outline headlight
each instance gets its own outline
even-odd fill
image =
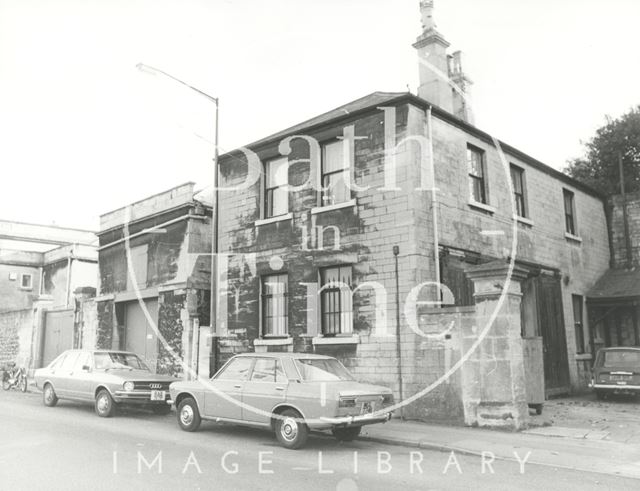
[[[124,391],[133,391],[134,389],[134,383],[130,381],[128,381],[123,384]]]

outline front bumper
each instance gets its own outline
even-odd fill
[[[151,391],[130,391],[118,390],[113,393],[114,400],[118,403],[133,404],[173,404],[169,392],[166,392],[164,400],[151,400]]]
[[[640,392],[640,386],[634,385],[626,385],[608,384],[594,383],[590,383],[589,386],[596,390],[605,390],[625,392]]]
[[[319,418],[322,423],[326,423],[327,426],[334,427],[362,426],[370,424],[389,422],[392,416],[392,412],[380,414],[375,413],[362,415],[335,417],[321,417]]]

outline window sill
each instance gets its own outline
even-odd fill
[[[293,214],[291,213],[287,213],[287,214],[269,218],[265,219],[260,219],[255,221],[255,226],[267,225],[268,224],[275,223],[283,221],[291,220],[293,218]]]
[[[329,211],[341,209],[345,208],[356,207],[356,198],[348,201],[341,203],[330,205],[312,208],[311,214],[317,214]]]
[[[582,243],[582,238],[578,236],[565,232],[565,238],[570,241],[573,241],[578,243]]]
[[[519,216],[517,216],[515,217],[518,223],[525,225],[529,227],[533,227],[534,226],[534,222],[528,218]]]
[[[285,338],[270,338],[254,339],[254,346],[284,346],[293,344],[293,340],[290,336]]]
[[[469,207],[478,210],[491,214],[493,214],[496,212],[496,208],[486,204],[474,201],[469,201],[468,204]]]
[[[313,345],[338,345],[359,344],[359,335],[352,335],[350,336],[322,337],[315,337],[311,340]]]

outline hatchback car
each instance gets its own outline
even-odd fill
[[[159,414],[170,413],[169,386],[175,379],[171,377],[152,373],[145,363],[135,354],[130,352],[99,350],[95,351],[85,350],[67,350],[60,355],[46,367],[36,370],[34,375],[36,386],[42,389],[44,405],[52,407],[56,405],[59,399],[67,399],[94,403],[96,413],[103,418],[113,416],[118,405],[133,405],[150,409]]]
[[[594,389],[598,399],[603,399],[609,394],[640,394],[640,347],[615,347],[613,348],[603,348],[598,351],[593,367],[593,377],[590,385]]]
[[[393,395],[390,389],[380,386],[358,383],[338,359],[320,355],[285,353],[239,354],[225,364],[208,382],[191,381],[187,382],[174,382],[170,387],[171,397],[175,401],[179,426],[186,431],[196,431],[203,419],[266,428],[274,431],[278,440],[284,447],[294,449],[302,447],[306,441],[310,430],[330,430],[337,439],[345,441],[356,439],[363,425],[386,422],[392,415],[388,408],[393,405]]]

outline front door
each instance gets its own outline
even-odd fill
[[[537,312],[540,331],[543,341],[543,349],[545,384],[546,395],[550,396],[568,392],[570,388],[567,346],[563,313],[561,281],[560,276],[542,273],[535,279],[536,285],[536,294],[538,306]]]
[[[285,401],[287,385],[287,381],[280,362],[274,358],[257,358],[253,368],[250,380],[245,383],[242,395],[243,409],[243,419],[247,421],[263,424],[270,424],[272,409],[278,404]]]
[[[158,338],[156,333],[158,316],[158,303],[157,299],[144,300],[144,307],[137,301],[127,303],[125,307],[125,338],[124,349],[137,354],[141,357],[153,372],[155,372],[157,363],[158,353]]]
[[[253,358],[243,357],[238,357],[229,362],[224,368],[210,383],[216,390],[214,391],[205,384],[205,399],[204,416],[211,418],[220,418],[238,420],[242,419],[242,391],[248,379],[253,362]]]
[[[73,397],[73,374],[76,362],[82,352],[76,351],[69,351],[58,367],[57,365],[55,373],[56,379],[54,388],[57,394],[61,397]]]

